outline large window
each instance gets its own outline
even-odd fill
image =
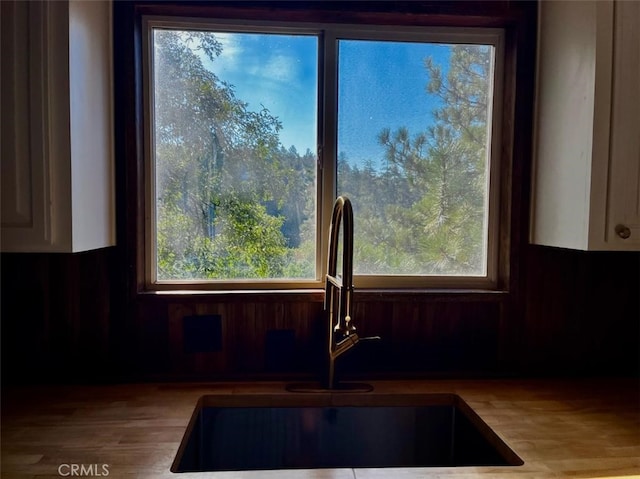
[[[334,197],[343,193],[352,199],[355,220],[354,267],[356,287],[431,286],[492,287],[496,280],[498,224],[498,145],[500,103],[501,31],[485,29],[418,29],[368,28],[360,26],[214,23],[199,21],[180,22],[150,17],[145,19],[145,79],[147,154],[147,178],[146,271],[148,285],[153,288],[174,287],[177,283],[216,288],[294,288],[318,286],[324,277],[328,223]]]

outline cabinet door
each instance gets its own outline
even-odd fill
[[[640,2],[623,1],[615,3],[615,41],[610,154],[610,168],[607,225],[607,241],[614,249],[638,249],[640,245]]]
[[[0,0],[1,40],[2,49],[0,74],[2,107],[0,111],[1,175],[1,210],[0,249],[4,252],[75,252],[111,246],[115,243],[114,224],[111,35],[111,4],[107,1],[88,1]]]
[[[32,248],[50,245],[51,241],[51,203],[46,156],[43,151],[42,132],[45,127],[46,112],[42,108],[45,104],[41,99],[44,91],[41,56],[45,45],[41,17],[30,2],[2,1],[0,5],[1,13],[1,79],[2,85],[1,94],[2,108],[0,136],[1,149],[0,153],[2,202],[1,210],[3,251],[16,251],[23,247]],[[35,21],[39,28],[33,28]]]
[[[531,232],[531,241],[535,244],[585,250],[611,248],[606,241],[606,212],[609,160],[614,21],[614,5],[612,1],[559,1],[546,0],[538,3],[539,17],[536,99],[535,153]]]

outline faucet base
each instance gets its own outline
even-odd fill
[[[319,382],[309,382],[307,383],[294,383],[286,385],[285,389],[290,392],[301,393],[366,393],[374,390],[374,386],[364,383],[339,382],[332,388],[323,387]]]

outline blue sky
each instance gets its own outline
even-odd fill
[[[213,62],[205,61],[205,66],[210,69],[221,79],[226,81],[235,87],[236,96],[249,104],[249,108],[255,111],[260,110],[262,105],[279,118],[283,125],[280,135],[281,143],[287,147],[294,145],[301,154],[308,148],[315,152],[317,142],[316,137],[317,125],[317,65],[318,39],[314,36],[263,34],[251,34],[215,33],[216,37],[223,45],[222,54]]]
[[[406,126],[412,134],[424,131],[432,122],[432,111],[440,105],[439,98],[426,93],[428,76],[423,60],[430,55],[438,63],[449,62],[449,47],[432,44],[342,40],[340,44],[339,64],[338,133],[338,153],[346,155],[347,160],[359,164],[369,159],[376,165],[384,153],[376,138],[379,132],[385,128],[395,129]]]
[[[369,158],[377,166],[384,152],[375,139],[383,127],[394,129],[405,125],[414,134],[425,129],[432,122],[432,110],[438,106],[438,100],[424,91],[429,78],[422,62],[429,55],[444,66],[449,60],[449,46],[431,44],[369,41],[341,40],[339,46],[339,100],[338,151],[351,161],[360,164]],[[308,148],[315,152],[317,111],[317,63],[318,41],[316,36],[215,33],[223,45],[223,53],[214,61],[204,63],[221,78],[234,86],[237,97],[248,103],[251,110],[259,110],[262,104],[281,120],[283,127],[280,135],[281,143],[287,147],[294,145],[301,154]]]

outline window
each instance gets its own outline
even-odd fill
[[[317,143],[318,55],[318,36],[284,33],[258,33],[154,27],[152,31],[153,60],[150,84],[152,95],[152,184],[155,202],[152,206],[150,231],[152,240],[151,272],[158,282],[220,280],[315,279],[317,224],[317,163],[315,151]]]
[[[355,208],[354,276],[355,287],[495,287],[498,257],[498,184],[502,35],[497,29],[373,28],[365,26],[214,22],[146,17],[144,23],[147,177],[146,245],[146,275],[149,288],[175,288],[176,284],[220,289],[317,287],[322,283],[326,261],[328,223],[334,198],[339,194],[349,195]]]

